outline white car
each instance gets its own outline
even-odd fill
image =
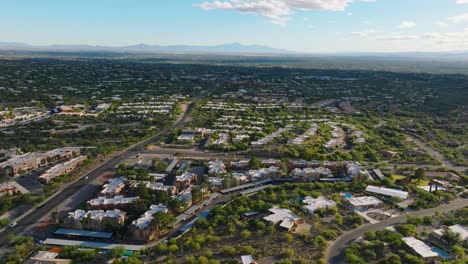
[[[8,225],[11,229],[12,228],[15,227],[17,224],[17,222],[13,222]]]

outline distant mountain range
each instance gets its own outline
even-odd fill
[[[80,45],[58,45],[36,46],[23,43],[9,42],[0,42],[0,50],[19,51],[52,51],[75,52],[79,51],[84,52],[126,52],[149,53],[199,53],[234,54],[293,54],[296,52],[273,48],[268,46],[256,45],[243,45],[239,43],[235,43],[212,46],[173,45],[167,46],[140,44],[120,47],[102,46]]]
[[[139,44],[119,47],[109,46],[75,45],[54,45],[38,46],[14,42],[0,42],[0,51],[14,51],[59,52],[111,52],[142,53],[146,54],[157,53],[205,54],[257,55],[281,55],[307,57],[352,57],[369,58],[404,59],[431,60],[462,61],[464,62],[468,61],[468,51],[426,52],[352,52],[330,53],[309,53],[280,49],[262,45],[245,45],[238,43],[225,44],[212,46],[171,45],[166,46],[156,45]]]

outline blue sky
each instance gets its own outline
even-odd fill
[[[120,46],[140,43],[166,45],[184,44],[189,45],[213,45],[236,42],[247,44],[257,44],[298,51],[309,52],[380,51],[388,52],[405,51],[429,51],[468,50],[468,0],[73,0],[0,0],[0,42],[21,42],[38,45],[57,44],[82,44]]]

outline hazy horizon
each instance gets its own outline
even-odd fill
[[[468,0],[336,0],[330,1],[308,0],[299,1],[273,0],[224,0],[154,1],[142,0],[137,3],[126,0],[115,0],[67,2],[55,0],[34,1],[30,0],[0,2],[0,23],[9,26],[0,28],[0,42],[11,42],[24,43],[36,46],[57,45],[81,45],[118,47],[140,44],[167,46],[171,45],[212,46],[234,43],[241,43],[245,45],[258,45],[303,53],[383,52],[422,52],[465,51],[468,46]]]

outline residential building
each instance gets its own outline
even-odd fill
[[[132,231],[132,238],[139,240],[152,240],[156,234],[155,235],[156,229],[155,231],[154,226],[152,223],[155,214],[159,212],[168,213],[168,208],[160,203],[159,205],[151,205],[148,211],[144,213],[141,217],[133,221],[129,229]]]
[[[250,180],[253,181],[269,178],[275,178],[281,176],[281,173],[278,167],[270,167],[268,168],[263,168],[259,170],[252,170],[248,171],[248,175]]]
[[[3,195],[9,194],[11,195],[17,192],[18,191],[17,187],[12,183],[14,182],[3,182],[5,183],[0,183],[0,197],[5,196]]]
[[[292,212],[291,210],[282,208],[276,206],[268,210],[273,214],[271,214],[263,218],[266,221],[270,223],[275,225],[279,223],[281,227],[286,229],[289,230],[293,229],[298,224],[301,219],[301,218]]]
[[[462,241],[463,241],[466,243],[468,243],[468,228],[458,224],[450,226],[449,226],[445,229],[447,229],[459,235]],[[441,239],[444,233],[445,228],[439,228],[441,229],[437,229],[432,232],[431,235],[437,239]]]
[[[318,180],[319,179],[323,177],[327,178],[331,178],[334,176],[333,175],[330,169],[321,167],[317,167],[319,168],[302,168],[304,169],[297,168],[293,170],[290,174],[290,176],[294,178],[305,182]]]
[[[249,160],[243,160],[239,161],[235,161],[231,162],[230,163],[229,167],[233,170],[244,170],[248,168],[249,166]]]
[[[99,231],[108,230],[108,228],[112,226],[116,227],[123,226],[125,221],[126,213],[122,211],[117,209],[104,211],[105,210],[98,210],[86,211],[80,209],[69,213],[67,218],[64,219],[64,226],[71,229],[88,230]]]
[[[358,210],[374,208],[377,208],[383,205],[383,202],[377,198],[373,196],[362,196],[360,197],[353,197],[345,198],[345,203],[347,204],[350,209]]]
[[[112,197],[120,194],[121,191],[125,188],[125,184],[127,180],[125,177],[116,177],[118,178],[113,178],[109,180],[107,184],[103,185],[103,188],[101,192],[101,195],[103,195],[107,197]]]
[[[422,241],[417,239],[413,237],[404,237],[402,239],[407,248],[417,255],[425,260],[425,262],[433,261],[439,257],[438,253],[437,253],[431,249],[433,248],[430,247]]]
[[[226,167],[223,161],[217,160],[215,161],[209,161],[209,165],[208,174],[212,175],[215,174],[221,174],[226,173]]]
[[[369,185],[366,187],[366,191],[369,192],[378,194],[391,197],[396,197],[404,200],[408,198],[409,193],[407,192],[396,189],[386,188]]]
[[[191,186],[197,182],[197,178],[196,174],[190,173],[191,172],[186,172],[178,176],[176,176],[174,184],[176,188],[177,188],[179,192],[187,189]]]
[[[8,160],[0,163],[0,175],[8,176],[13,177],[17,176],[31,170],[37,169],[38,167],[42,166],[47,163],[46,157],[41,153],[26,153],[26,154],[15,156]]]
[[[39,177],[40,180],[46,183],[50,183],[53,179],[59,176],[71,173],[73,171],[84,162],[87,158],[88,157],[83,155],[60,164],[58,164],[49,169],[43,174]]]
[[[337,205],[334,201],[328,199],[322,196],[315,198],[308,196],[310,197],[305,197],[303,201],[304,207],[309,214],[313,214],[317,209],[323,208],[327,209],[331,207],[333,207]]]
[[[46,251],[39,251],[38,253],[25,262],[25,264],[68,264],[72,262],[72,260],[70,259],[59,259],[56,257],[60,254],[58,252]]]
[[[177,186],[165,185],[163,183],[157,182],[152,183],[152,182],[147,181],[143,181],[141,182],[134,182],[131,184],[131,188],[134,189],[140,184],[145,184],[149,191],[152,192],[162,192],[166,193],[170,196],[175,195],[177,192]]]
[[[90,210],[107,210],[122,209],[127,206],[135,202],[140,198],[138,197],[130,197],[116,196],[112,198],[109,198],[104,196],[100,196],[87,202],[87,209]]]

